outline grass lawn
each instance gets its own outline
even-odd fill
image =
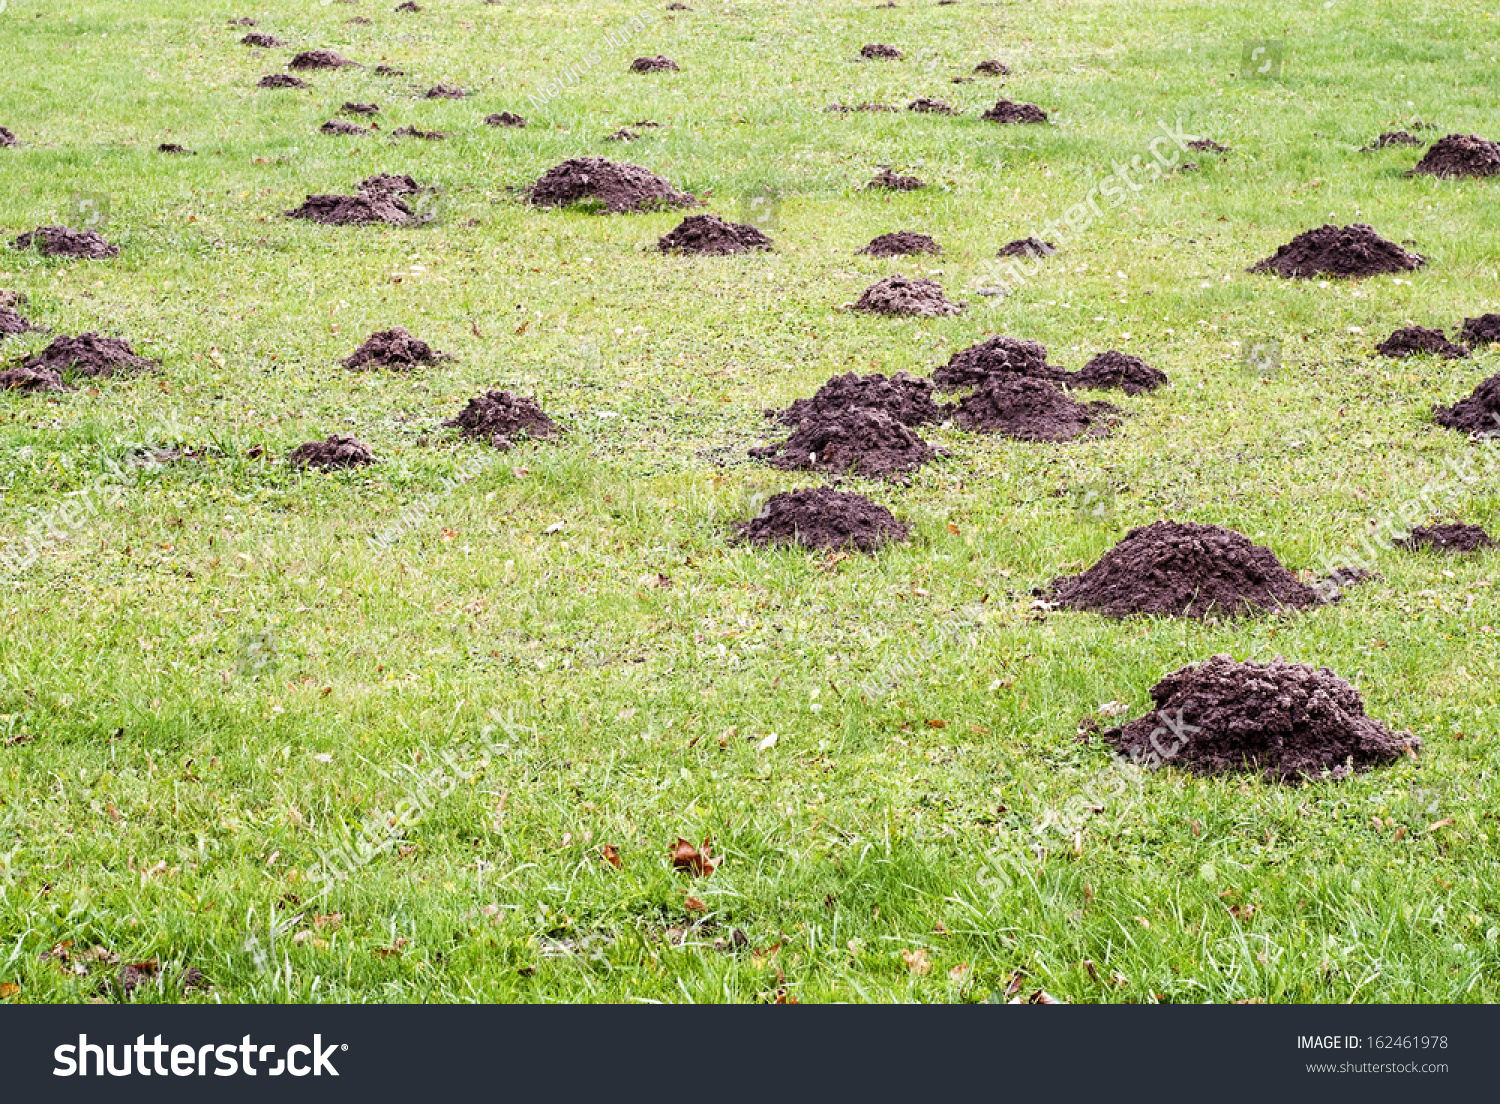
[[[1379,552],[1375,580],[1312,613],[1232,622],[1115,621],[1038,605],[1032,589],[1090,565],[1131,527],[1165,517],[1235,527],[1297,569],[1338,562],[1427,487],[1421,520],[1500,524],[1499,454],[1429,420],[1500,367],[1497,347],[1460,361],[1375,358],[1372,345],[1403,324],[1445,328],[1500,306],[1500,182],[1405,177],[1421,149],[1359,150],[1385,130],[1500,135],[1496,9],[1470,0],[1309,4],[978,3],[690,0],[690,13],[608,0],[425,0],[410,14],[386,0],[45,4],[0,3],[0,120],[20,142],[0,152],[0,225],[6,237],[105,207],[115,261],[54,261],[0,246],[0,289],[26,293],[38,332],[3,340],[6,362],[86,329],[125,337],[162,369],[53,396],[0,393],[0,547],[43,518],[59,526],[35,565],[0,582],[0,994],[13,1001],[981,1001],[1015,983],[1072,1002],[1473,1002],[1500,1000],[1498,557]],[[912,541],[870,557],[750,550],[727,538],[769,493],[823,482],[751,462],[746,450],[776,436],[762,416],[846,370],[925,373],[992,333],[1039,339],[1067,369],[1111,347],[1141,356],[1172,377],[1109,438],[1055,446],[926,428],[949,454],[902,486],[846,480],[914,526]],[[1142,714],[1161,675],[1216,654],[1325,664],[1357,686],[1371,715],[1423,739],[1421,755],[1344,781],[1291,785],[1127,768],[1079,722]],[[642,163],[736,222],[769,194],[774,253],[669,259],[652,248],[682,213],[607,216],[529,208],[517,191],[560,160],[589,154]],[[1140,184],[1007,295],[987,296],[997,247],[1056,221],[1162,133],[1161,123],[1232,147]],[[1286,281],[1243,271],[1302,229],[1361,221],[1429,258],[1419,272],[1356,282]],[[281,213],[383,170],[442,187],[436,222],[412,228],[311,226]],[[440,425],[487,386],[537,396],[567,436],[499,453]],[[949,319],[884,319],[840,308],[889,273],[930,274],[969,309]],[[458,359],[411,373],[349,372],[338,363],[370,332],[398,324]],[[297,474],[275,458],[330,433],[355,433],[381,462],[346,474]],[[308,91],[257,89],[299,49],[323,45],[367,66],[307,74]],[[397,819],[377,856],[322,884],[319,864],[363,825]],[[878,260],[853,254],[877,233],[930,232],[943,256]],[[964,114],[824,113],[831,102],[905,102],[943,97]],[[378,133],[320,135],[345,100],[378,102]],[[978,118],[1000,96],[1043,106],[1049,126],[997,126]],[[1280,76],[1240,76],[1245,41],[1281,40]],[[106,985],[115,957],[160,966],[130,997]],[[707,878],[671,867],[679,836],[723,859]],[[882,165],[929,181],[913,194],[863,189]],[[253,51],[228,16],[249,15],[287,47]],[[633,75],[630,59],[660,52],[682,71]],[[603,135],[647,118],[663,124],[627,146]],[[1245,366],[1247,347],[1280,348],[1274,372]],[[446,142],[388,137],[407,124],[449,132]],[[860,61],[870,42],[898,45],[904,61]],[[952,83],[990,57],[1014,73]],[[439,80],[471,91],[462,101],[422,98]],[[197,457],[140,467],[141,446]],[[502,109],[528,117],[525,130],[483,125]],[[184,996],[177,975],[191,965],[206,979]],[[60,503],[101,502],[57,523]]]

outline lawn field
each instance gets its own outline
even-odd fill
[[[1043,992],[1065,1002],[1493,1002],[1500,998],[1500,550],[1453,558],[1391,549],[1388,523],[1464,520],[1500,533],[1500,446],[1435,426],[1430,415],[1500,370],[1500,344],[1460,360],[1375,356],[1390,331],[1500,311],[1500,180],[1407,177],[1422,148],[1361,149],[1385,131],[1500,137],[1500,14],[1480,2],[1181,3],[688,0],[691,12],[635,3],[454,0],[248,3],[0,0],[0,121],[18,140],[0,154],[0,290],[24,293],[37,332],[3,338],[2,366],[83,330],[123,337],[161,368],[60,393],[0,395],[0,779],[0,997],[11,1002],[975,1002]],[[846,371],[925,374],[994,333],[1036,339],[1067,369],[1114,348],[1166,371],[1171,387],[1111,401],[1132,413],[1109,437],[1053,445],[924,426],[946,455],[901,483],[844,479],[912,525],[912,539],[869,556],[748,548],[731,537],[771,493],[828,482],[751,461],[747,450],[785,435],[763,417]],[[1324,664],[1357,687],[1370,715],[1422,739],[1419,753],[1349,779],[1291,784],[1128,766],[1091,730],[1143,715],[1161,676],[1217,654]],[[1230,620],[1115,619],[1051,608],[1038,589],[1091,565],[1132,527],[1163,518],[1231,526],[1308,572],[1361,559],[1378,573],[1338,603],[1292,615]],[[732,221],[760,220],[776,249],[741,257],[664,257],[654,246],[684,212],[607,215],[530,207],[523,190],[552,165],[584,155],[643,164]],[[1286,280],[1244,271],[1299,231],[1362,222],[1428,258],[1419,271],[1356,281]],[[330,228],[284,217],[310,193],[347,192],[378,171],[436,186],[423,225]],[[567,432],[500,452],[441,425],[489,387],[535,396]],[[968,309],[950,318],[885,318],[846,309],[868,284],[890,274],[931,276]],[[349,372],[339,363],[371,332],[399,325],[456,358],[411,372]],[[9,246],[18,233],[84,218],[122,249],[112,261],[50,260]],[[1092,209],[1099,183],[1173,133],[1214,138],[1230,152],[1191,153]],[[1087,217],[1029,279],[1002,287],[997,248],[1056,226],[1082,203]],[[357,435],[380,462],[345,473],[296,472],[280,457],[335,432]],[[312,47],[333,48],[364,67],[305,73],[306,91],[256,87]],[[931,233],[941,257],[856,257],[877,233]],[[379,104],[378,130],[354,137],[319,133],[346,100]],[[942,97],[963,114],[824,112],[829,103],[906,102]],[[1001,96],[1042,106],[1047,126],[997,126],[978,117]],[[909,194],[864,188],[883,165],[928,181]],[[1255,40],[1278,42],[1270,72],[1243,65]],[[286,46],[242,46],[242,15]],[[681,71],[635,74],[630,60],[657,53]],[[626,145],[604,135],[644,119],[661,123]],[[892,43],[903,60],[862,61],[865,43]],[[390,136],[405,125],[447,132],[443,142]],[[672,862],[680,838],[718,863]],[[954,83],[990,58],[1013,72]],[[525,129],[484,125],[500,110],[526,116]],[[425,99],[439,81],[471,95]]]

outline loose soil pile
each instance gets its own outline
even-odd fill
[[[77,231],[61,226],[44,226],[15,238],[13,245],[18,250],[26,250],[34,248],[44,256],[58,256],[91,259],[105,259],[119,256],[119,247],[108,242],[96,231]]]
[[[872,60],[898,60],[904,58],[904,54],[896,47],[886,44],[875,43],[863,46],[859,54],[862,58]]]
[[[16,335],[31,332],[36,329],[30,322],[11,306],[0,300],[0,337],[7,335]]]
[[[404,327],[396,327],[389,330],[372,333],[352,354],[341,362],[347,369],[364,370],[377,367],[401,370],[410,370],[418,365],[428,365],[453,358],[450,354],[442,353],[411,335]]]
[[[38,353],[24,361],[23,367],[30,369],[48,369],[55,372],[69,372],[84,377],[109,377],[119,375],[127,375],[158,366],[158,362],[138,356],[129,343],[122,339],[107,337],[91,331],[73,337],[63,336],[56,339]]]
[[[665,253],[687,253],[707,255],[726,255],[773,249],[773,241],[753,225],[730,223],[715,214],[688,215],[679,226],[658,240],[658,249]]]
[[[262,77],[257,83],[258,87],[269,88],[309,88],[310,86],[305,80],[288,74],[270,74]]]
[[[289,466],[296,468],[314,467],[324,469],[349,468],[376,463],[375,456],[368,446],[351,436],[332,435],[325,440],[310,442],[299,446],[287,455],[286,461]]]
[[[1167,375],[1137,357],[1111,350],[1093,357],[1080,371],[1068,375],[1067,382],[1071,387],[1086,389],[1119,389],[1130,395],[1145,393],[1170,383]]]
[[[604,141],[630,142],[637,140],[640,136],[639,134],[630,130],[622,128],[605,136]]]
[[[380,192],[396,194],[419,194],[423,189],[410,175],[400,174],[380,173],[365,178],[358,186],[358,192]]]
[[[876,478],[889,478],[915,471],[937,455],[936,451],[909,428],[885,411],[861,407],[802,420],[793,434],[781,444],[751,449],[750,456],[768,461],[771,466],[786,470],[814,470]]]
[[[404,70],[385,64],[380,64],[374,68],[373,73],[378,76],[395,77],[406,75]]]
[[[488,115],[484,120],[487,125],[514,128],[525,128],[526,120],[519,115],[509,112],[501,112]]]
[[[1500,342],[1500,314],[1488,313],[1476,318],[1465,318],[1462,328],[1461,336],[1464,343],[1471,346]]]
[[[320,127],[320,131],[325,134],[362,135],[368,133],[365,127],[347,120],[335,119],[326,122]]]
[[[69,390],[58,373],[45,369],[20,366],[0,371],[0,391],[16,390],[21,391],[58,392]]]
[[[1409,551],[1425,550],[1449,554],[1465,554],[1496,546],[1497,542],[1490,537],[1481,526],[1459,523],[1447,523],[1429,527],[1414,527],[1407,537],[1393,541],[1394,546]]]
[[[241,44],[253,47],[264,48],[278,48],[286,45],[283,41],[270,34],[259,32],[252,32],[245,35],[239,40]]]
[[[867,189],[884,189],[904,191],[911,191],[920,189],[926,186],[924,181],[915,176],[905,176],[896,174],[889,168],[884,168],[866,185]]]
[[[1269,549],[1255,544],[1237,531],[1212,525],[1161,521],[1133,529],[1092,567],[1080,575],[1055,579],[1051,588],[1055,602],[1067,608],[1092,611],[1118,618],[1134,615],[1169,617],[1248,616],[1285,609],[1298,610],[1325,603],[1325,590],[1302,583]]]
[[[341,106],[340,111],[345,114],[361,116],[372,116],[380,113],[380,108],[375,103],[364,103],[347,101]]]
[[[830,379],[810,398],[796,400],[784,410],[765,410],[766,416],[788,426],[796,426],[806,419],[835,417],[847,411],[863,407],[882,411],[908,427],[941,422],[948,414],[947,408],[934,402],[932,382],[912,377],[904,371],[888,377],[878,373],[862,376],[850,372]]]
[[[954,416],[954,423],[964,430],[997,433],[1020,440],[1056,442],[1068,441],[1083,435],[1107,436],[1110,431],[1107,416],[1118,411],[1106,403],[1078,403],[1055,385],[1044,380],[1020,376],[992,378],[961,401]]]
[[[633,60],[630,67],[631,71],[639,73],[666,71],[680,71],[680,67],[674,60],[662,55],[640,57]]]
[[[1229,152],[1229,148],[1211,139],[1205,138],[1199,138],[1188,141],[1188,148],[1195,151],[1220,153]]]
[[[694,206],[697,202],[693,196],[679,192],[665,179],[638,165],[612,162],[598,157],[568,159],[547,171],[530,187],[529,200],[534,206],[565,206],[583,201],[592,201],[611,213],[637,212],[656,209]]]
[[[1069,377],[1065,370],[1046,364],[1046,348],[1040,342],[997,335],[952,354],[948,363],[932,373],[932,380],[940,389],[953,390],[979,385],[992,378],[1010,376],[1021,376],[1064,383]]]
[[[298,53],[291,60],[288,67],[295,70],[330,69],[345,67],[358,67],[358,63],[344,57],[335,51],[327,49],[316,49]]]
[[[1424,144],[1422,139],[1403,130],[1381,134],[1371,145],[1362,148],[1361,152],[1368,152],[1395,146],[1419,146]]]
[[[758,517],[735,525],[738,537],[748,543],[759,546],[794,544],[817,550],[851,548],[871,554],[888,542],[901,542],[908,539],[909,531],[888,509],[860,495],[826,488],[813,488],[770,496]]]
[[[163,143],[158,146],[158,152],[164,154],[185,155],[189,155],[194,152],[180,144],[170,143]]]
[[[413,220],[414,211],[393,194],[383,191],[362,191],[352,196],[332,194],[309,195],[302,205],[285,213],[287,217],[307,220],[326,225],[364,225],[376,223],[404,225]]]
[[[1248,268],[1251,273],[1270,272],[1284,278],[1310,278],[1321,276],[1360,278],[1379,274],[1412,271],[1424,265],[1427,260],[1381,237],[1367,224],[1354,224],[1341,228],[1330,223],[1295,236],[1273,255]]]
[[[446,132],[434,130],[423,130],[414,126],[404,126],[391,132],[391,137],[412,137],[428,141],[445,140],[447,136]]]
[[[413,0],[404,0],[406,1],[397,6],[394,10],[398,12],[403,12],[416,13],[422,10]]]
[[[17,145],[17,139],[13,132],[6,127],[0,126],[0,147],[12,147]]]
[[[1058,251],[1054,244],[1034,237],[1028,237],[1009,242],[999,250],[997,257],[1027,256],[1035,259],[1054,254]]]
[[[1486,177],[1500,174],[1500,144],[1474,135],[1451,134],[1434,143],[1415,167],[1411,170],[1413,174],[1443,177]]]
[[[979,74],[989,76],[998,76],[1009,75],[1011,71],[1008,66],[997,60],[984,60],[975,66],[973,72]]]
[[[1048,120],[1046,113],[1039,107],[1033,104],[1017,103],[1002,98],[981,116],[981,120],[1004,124],[1045,124]]]
[[[1350,773],[1392,761],[1421,746],[1418,737],[1393,734],[1384,724],[1366,716],[1361,697],[1349,683],[1328,669],[1290,663],[1279,657],[1268,664],[1237,661],[1218,654],[1200,665],[1184,667],[1163,679],[1150,691],[1156,708],[1135,721],[1103,734],[1121,753],[1137,760],[1168,761],[1201,776],[1242,770],[1260,772],[1267,780],[1290,782],[1309,777],[1346,778]]]
[[[931,279],[911,279],[896,274],[881,280],[867,288],[853,306],[854,310],[871,313],[928,317],[955,315],[966,309],[967,303],[950,301],[946,296],[941,285]]]
[[[944,100],[923,97],[912,101],[906,106],[909,111],[924,113],[934,113],[946,115],[958,115],[962,113]]]
[[[941,248],[931,236],[909,231],[899,231],[878,236],[858,252],[860,254],[885,257],[920,254],[941,254]]]
[[[1500,373],[1481,382],[1470,396],[1449,407],[1435,406],[1433,411],[1434,421],[1438,424],[1464,433],[1488,436],[1500,434]]]
[[[455,418],[444,422],[445,426],[459,429],[462,435],[484,441],[503,451],[511,449],[515,438],[524,434],[532,438],[551,438],[561,434],[561,429],[532,398],[518,397],[509,391],[490,390],[472,399]]]
[[[444,83],[439,83],[425,92],[424,99],[463,99],[467,94],[462,88]]]
[[[1470,356],[1470,349],[1449,342],[1441,331],[1419,326],[1399,328],[1376,347],[1377,352],[1388,357],[1401,358],[1423,353],[1436,355],[1446,359],[1466,358]]]

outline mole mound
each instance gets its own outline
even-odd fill
[[[410,175],[400,174],[380,173],[364,178],[357,187],[358,192],[381,192],[391,194],[418,194],[424,190]]]
[[[306,220],[325,225],[364,225],[376,223],[404,225],[412,221],[414,212],[404,202],[393,194],[382,191],[367,192],[362,191],[353,196],[330,194],[309,195],[301,206],[285,213],[287,217]]]
[[[0,372],[0,391],[13,391],[63,392],[70,389],[56,372],[46,369],[18,366]]]
[[[885,278],[866,288],[852,309],[869,313],[929,317],[955,315],[966,309],[967,303],[950,301],[946,296],[941,285],[930,279],[911,279],[896,275]]]
[[[954,423],[962,429],[978,432],[992,432],[1025,441],[1064,442],[1083,435],[1106,436],[1110,431],[1109,424],[1101,419],[1117,411],[1106,403],[1079,403],[1047,380],[1021,376],[1002,376],[988,378],[979,388],[961,401],[954,416]]]
[[[529,200],[534,206],[564,206],[588,201],[611,214],[693,206],[698,202],[693,196],[677,191],[667,180],[636,164],[612,162],[600,157],[586,157],[567,160],[547,171],[530,187]]]
[[[1022,376],[1064,383],[1068,378],[1067,371],[1046,364],[1047,349],[1040,342],[997,335],[952,354],[948,363],[932,373],[932,380],[942,390],[953,390],[979,385],[991,378],[1005,376]]]
[[[17,140],[15,134],[6,127],[0,126],[0,147],[12,147],[17,145]]]
[[[257,87],[268,88],[309,88],[310,86],[305,80],[288,74],[268,74],[260,79],[257,83]]]
[[[947,115],[958,115],[963,113],[943,100],[923,97],[912,101],[907,106],[907,110],[920,113],[933,113]]]
[[[632,61],[630,67],[631,71],[638,73],[665,71],[680,71],[680,67],[674,60],[662,55],[639,57]]]
[[[1425,353],[1434,354],[1446,359],[1466,358],[1470,356],[1470,349],[1449,342],[1441,331],[1418,326],[1399,328],[1376,347],[1377,352],[1387,357],[1400,358]]]
[[[1370,145],[1362,148],[1360,152],[1368,152],[1395,146],[1419,146],[1424,144],[1423,140],[1403,130],[1383,133]]]
[[[1220,153],[1229,152],[1229,148],[1207,137],[1190,140],[1187,144],[1189,149],[1202,152],[1213,152]]]
[[[423,97],[427,99],[463,99],[467,94],[462,88],[444,83],[439,83],[426,91]]]
[[[1034,237],[1021,238],[1007,244],[998,251],[997,256],[1002,257],[1027,256],[1035,259],[1054,254],[1058,251],[1057,247],[1052,243]]]
[[[736,523],[735,528],[740,539],[756,546],[795,544],[815,550],[851,548],[871,554],[887,543],[907,541],[910,531],[888,509],[860,495],[826,488],[813,488],[774,495],[767,499],[759,515],[748,521]]]
[[[353,353],[341,362],[347,369],[360,370],[379,367],[409,370],[418,365],[428,365],[454,358],[449,354],[438,352],[426,343],[413,337],[404,327],[396,327],[388,330],[372,333]]]
[[[158,152],[163,154],[184,155],[192,155],[193,151],[179,144],[173,143],[163,143],[158,146]]]
[[[890,478],[914,471],[935,457],[937,452],[909,428],[883,410],[856,408],[803,419],[790,437],[780,444],[750,449],[750,456],[768,461],[771,466],[786,470],[814,470],[876,478]]]
[[[906,230],[879,235],[857,253],[881,257],[920,254],[941,254],[941,248],[931,236]]]
[[[1111,350],[1094,357],[1080,370],[1067,376],[1068,386],[1085,389],[1119,389],[1131,396],[1151,391],[1169,383],[1167,375],[1137,357]]]
[[[39,328],[34,326],[13,307],[0,300],[0,337],[7,335],[16,335],[34,331]]]
[[[865,45],[861,48],[860,57],[869,60],[898,60],[904,58],[904,54],[896,47],[886,44],[875,43]]]
[[[363,135],[369,132],[365,127],[347,120],[339,119],[335,119],[324,122],[319,129],[322,133],[329,134],[354,135]]]
[[[1048,120],[1046,113],[1037,105],[1013,102],[1002,98],[991,108],[982,114],[981,120],[1004,124],[1045,124]]]
[[[1318,276],[1357,278],[1386,273],[1413,271],[1425,264],[1427,260],[1381,237],[1367,224],[1354,224],[1341,228],[1330,223],[1295,236],[1272,255],[1248,268],[1251,273],[1270,272],[1285,278],[1312,278]]]
[[[636,132],[623,128],[605,136],[603,140],[606,141],[629,142],[637,140],[641,136]]]
[[[1435,142],[1411,171],[1414,174],[1444,177],[1486,177],[1500,174],[1500,144],[1474,135],[1451,134]]]
[[[932,382],[898,372],[889,378],[878,373],[862,376],[850,372],[828,380],[811,398],[797,400],[782,411],[766,410],[766,416],[788,426],[798,426],[804,419],[835,416],[850,409],[865,408],[881,410],[908,427],[941,422],[947,414],[946,408],[934,402]]]
[[[658,249],[663,253],[671,252],[711,255],[726,255],[773,249],[773,241],[753,225],[730,223],[714,214],[688,215],[679,226],[658,240]]]
[[[414,126],[403,126],[391,132],[391,137],[412,137],[428,141],[446,140],[447,136],[446,132],[435,130],[423,130]]]
[[[326,440],[310,442],[299,446],[287,455],[286,461],[289,466],[296,468],[314,467],[324,469],[349,468],[376,463],[376,459],[370,448],[350,435],[331,435]]]
[[[883,189],[903,191],[911,191],[920,189],[926,186],[924,181],[915,176],[906,176],[895,174],[889,167],[885,167],[865,185],[867,189]]]
[[[462,435],[488,442],[498,449],[507,450],[512,446],[514,437],[524,434],[533,438],[548,438],[560,435],[561,429],[532,398],[518,397],[509,391],[489,390],[479,396],[470,399],[465,408],[454,418],[444,422],[444,426],[459,429]]]
[[[1451,554],[1465,554],[1497,546],[1496,542],[1479,526],[1460,523],[1448,523],[1427,527],[1420,526],[1413,528],[1407,537],[1392,541],[1394,546],[1409,551],[1423,550]]]
[[[359,116],[372,116],[380,113],[380,109],[377,104],[347,101],[342,104],[340,113]]]
[[[359,67],[358,63],[344,57],[335,51],[327,49],[315,49],[297,53],[289,63],[289,68],[297,70],[332,69],[347,67]]]
[[[278,48],[286,45],[283,41],[270,34],[259,32],[246,33],[239,41],[242,44],[253,47],[264,48]]]
[[[979,62],[972,71],[978,74],[989,76],[1000,76],[1009,75],[1011,71],[1007,65],[997,60],[987,60]]]
[[[119,256],[119,247],[108,242],[95,230],[77,231],[61,226],[44,226],[15,238],[13,245],[18,250],[36,249],[41,255],[51,257],[57,256],[90,259],[107,259]]]
[[[1148,760],[1152,767],[1166,761],[1203,776],[1243,770],[1258,772],[1271,781],[1293,782],[1306,777],[1346,778],[1353,772],[1389,762],[1421,746],[1419,738],[1394,734],[1384,724],[1366,716],[1361,697],[1349,683],[1328,669],[1290,663],[1279,657],[1269,663],[1239,662],[1218,654],[1202,664],[1184,667],[1158,682],[1150,692],[1156,707],[1138,720],[1103,734],[1106,740],[1134,761]]]
[[[1462,328],[1461,336],[1464,343],[1471,346],[1500,342],[1500,314],[1488,313],[1476,318],[1465,318]]]
[[[159,366],[158,362],[140,357],[126,340],[102,336],[92,331],[73,337],[61,336],[37,353],[24,361],[23,367],[31,369],[47,369],[91,378],[133,374],[142,370]]]
[[[394,77],[406,75],[404,70],[385,64],[376,65],[372,72],[378,76]]]
[[[487,125],[512,128],[522,128],[526,127],[526,121],[522,116],[508,112],[493,113],[487,116],[484,121]]]
[[[413,0],[404,0],[404,2],[398,5],[394,10],[400,12],[416,13],[422,10]]]
[[[1435,406],[1433,410],[1434,421],[1439,425],[1462,432],[1484,436],[1500,436],[1500,374],[1496,374],[1481,382],[1468,397],[1449,407]]]
[[[1270,549],[1255,544],[1234,530],[1211,525],[1160,521],[1133,529],[1092,567],[1078,576],[1057,578],[1051,585],[1053,599],[1061,606],[1122,618],[1134,615],[1201,618],[1256,615],[1281,609],[1304,609],[1327,601],[1325,589],[1304,584],[1284,566]]]

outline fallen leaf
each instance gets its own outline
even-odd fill
[[[1428,826],[1427,832],[1431,833],[1440,829],[1452,826],[1455,822],[1454,818],[1448,817],[1440,820]]]
[[[932,929],[934,933],[947,936],[948,930],[943,922],[940,920],[935,922]]]
[[[1092,980],[1097,983],[1099,979],[1098,973],[1095,964],[1092,960],[1083,960],[1082,964]]]
[[[623,869],[623,863],[616,848],[612,845],[605,845],[601,851],[602,858],[616,869]]]
[[[1253,905],[1232,905],[1229,910],[1234,919],[1241,921],[1245,921],[1253,917],[1257,908]]]
[[[20,992],[20,985],[16,983],[5,982],[0,984],[0,1000],[6,1000]]]
[[[701,851],[687,840],[679,837],[671,853],[672,868],[679,870],[684,870],[695,876],[710,876],[722,859],[715,859],[710,855],[708,839],[703,842]]]
[[[1018,993],[1022,987],[1026,974],[1024,970],[1015,970],[1010,978],[1004,990],[1004,996],[1011,997]]]
[[[1398,841],[1404,837],[1407,833],[1407,830],[1405,826],[1398,828],[1393,838],[1394,840]]]
[[[959,527],[954,522],[948,521],[946,527],[948,532],[953,535],[959,535],[960,531]]]
[[[1150,929],[1150,923],[1148,919],[1143,916],[1138,915],[1133,918],[1138,924],[1144,928]]]
[[[313,931],[305,929],[295,933],[292,938],[295,946],[302,946],[313,937]]]
[[[942,729],[947,727],[948,722],[945,720],[931,719],[927,719],[926,724],[931,727],[937,729]]]
[[[1065,1004],[1066,1002],[1052,996],[1042,989],[1038,989],[1029,996],[1024,998],[1017,996],[1010,1000],[1007,1004]]]
[[[1265,998],[1261,997],[1255,997],[1236,1000],[1233,1003],[1237,1005],[1262,1005],[1266,1004]]]
[[[340,912],[336,911],[328,914],[314,916],[314,926],[319,929],[326,929],[330,931],[337,931],[342,927],[343,919]]]
[[[690,896],[685,899],[685,907],[687,911],[694,912],[706,912],[708,907],[702,900],[696,897]]]
[[[951,969],[948,975],[951,981],[960,982],[966,978],[970,971],[970,965],[967,963],[960,963]]]
[[[931,972],[932,965],[925,949],[919,949],[915,951],[907,950],[901,950],[901,956],[907,967],[914,975],[923,976]]]

